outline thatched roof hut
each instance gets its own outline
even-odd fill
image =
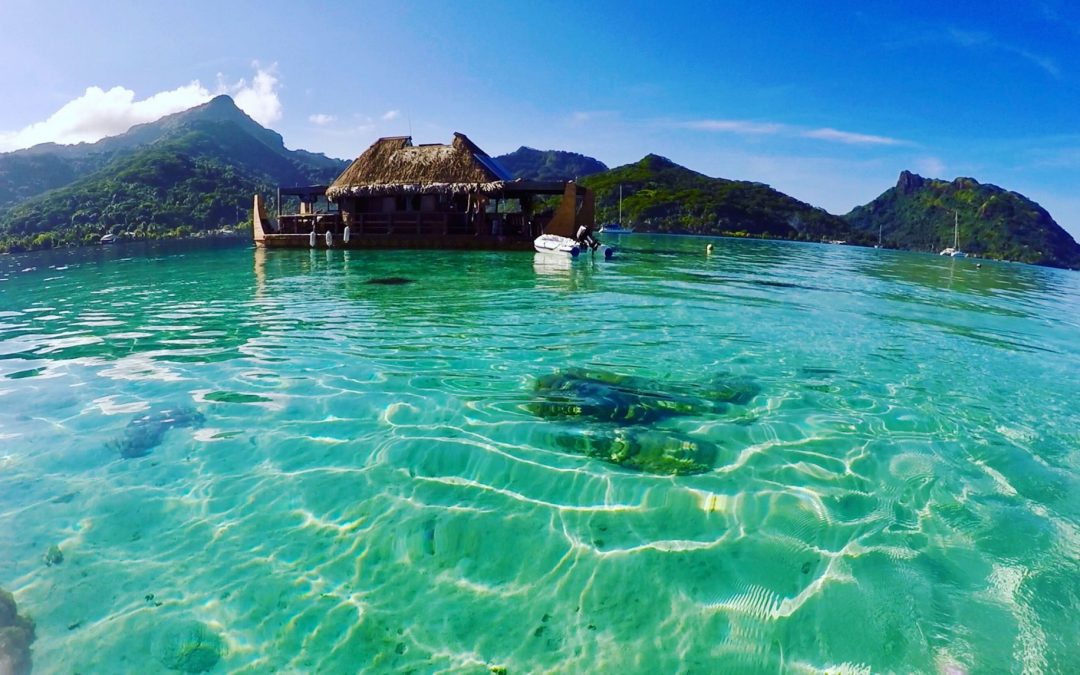
[[[380,138],[353,162],[327,189],[326,194],[331,200],[349,196],[365,196],[467,192],[480,193],[496,192],[512,179],[506,171],[462,133],[455,133],[451,145],[436,144],[413,146],[411,137],[394,137]]]

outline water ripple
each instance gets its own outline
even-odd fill
[[[38,622],[35,661],[54,671],[161,670],[149,645],[169,626],[199,623],[221,637],[228,672],[303,671],[794,672],[1067,672],[1080,658],[1073,636],[1080,630],[1080,518],[1075,401],[1080,399],[1080,284],[1066,272],[833,246],[719,239],[708,257],[701,238],[621,237],[622,259],[555,263],[529,254],[403,251],[101,250],[0,258],[0,586],[12,589]],[[672,443],[712,449],[700,474],[678,477],[611,461],[619,448],[662,450]],[[536,415],[537,384],[555,373],[577,373],[609,396],[584,400],[587,414]],[[746,384],[748,394],[709,404],[718,382]],[[41,557],[52,544],[63,550],[64,564],[45,567]],[[140,452],[116,453],[118,438]],[[411,284],[369,283],[401,276]]]

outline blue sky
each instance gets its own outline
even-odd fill
[[[0,85],[9,103],[0,107],[0,151],[38,142],[92,140],[225,92],[257,119],[281,133],[287,145],[352,159],[380,135],[412,134],[416,142],[448,142],[452,131],[462,131],[493,155],[523,146],[580,151],[615,167],[654,152],[707,175],[759,181],[838,214],[881,194],[905,168],[936,179],[968,176],[1023,193],[1039,202],[1077,239],[1080,234],[1080,8],[1059,0],[1016,0],[1010,3],[876,2],[543,2],[215,2],[155,3],[4,0],[0,5]]]

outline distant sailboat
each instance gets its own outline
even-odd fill
[[[623,196],[621,183],[619,186],[619,217],[617,222],[604,224],[600,227],[599,232],[611,234],[629,233],[633,231],[632,228],[627,228],[622,225],[622,200]]]
[[[959,249],[958,228],[958,211],[954,211],[954,246],[943,249],[939,254],[943,256],[958,257],[967,257],[967,254]]]
[[[874,247],[878,249],[882,248],[882,226],[879,222],[879,234],[878,243]]]

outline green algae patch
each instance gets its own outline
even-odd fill
[[[565,450],[621,466],[628,469],[662,475],[687,475],[705,473],[711,469],[717,457],[718,449],[713,443],[688,438],[684,435],[671,432],[657,431],[636,427],[609,429],[593,429],[557,436],[556,443]]]
[[[263,403],[272,402],[272,399],[257,395],[232,392],[217,391],[206,394],[205,400],[214,402],[229,403]]]
[[[620,425],[653,423],[677,416],[720,414],[726,412],[730,404],[745,404],[760,392],[760,388],[747,378],[720,378],[700,388],[686,385],[674,385],[588,368],[570,368],[537,378],[534,387],[535,399],[525,406],[533,415],[548,419],[579,419]]]
[[[11,373],[5,376],[8,379],[23,379],[38,376],[46,370],[45,366],[37,368],[19,371]]]
[[[211,670],[225,653],[225,646],[222,638],[203,623],[196,621],[186,621],[174,625],[168,626],[158,635],[153,644],[153,653],[160,663],[168,669],[188,673],[202,673]]]
[[[574,425],[572,430],[558,434],[554,442],[563,450],[595,458],[633,470],[662,475],[684,475],[704,473],[711,470],[720,451],[714,443],[689,437],[676,431],[657,429],[656,424],[672,418],[690,416],[713,418],[728,411],[732,405],[744,405],[760,393],[760,387],[749,378],[721,376],[701,385],[666,383],[589,368],[574,368],[557,371],[539,378],[534,382],[533,399],[524,407],[539,418]]]
[[[55,545],[50,546],[44,555],[43,560],[47,566],[51,567],[52,566],[61,564],[64,560],[64,556],[59,546],[54,544]]]

